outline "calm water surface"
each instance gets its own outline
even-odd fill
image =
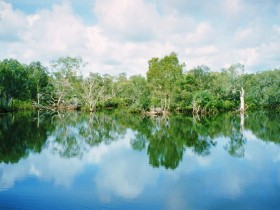
[[[280,209],[280,114],[265,112],[246,113],[244,123],[238,114],[224,114],[209,118],[196,118],[185,116],[171,116],[167,118],[146,118],[141,116],[118,113],[107,113],[85,114],[77,112],[55,113],[50,114],[41,112],[37,113],[17,113],[0,115],[0,209],[177,209]]]

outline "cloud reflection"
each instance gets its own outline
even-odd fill
[[[25,159],[21,159],[17,164],[0,164],[0,191],[11,189],[19,182],[31,177],[35,177],[40,180],[50,182],[55,186],[71,189],[80,175],[86,173],[88,166],[92,166],[97,170],[85,177],[87,182],[92,185],[91,190],[97,194],[101,202],[110,202],[115,196],[130,200],[139,198],[146,193],[153,193],[151,190],[155,188],[160,192],[166,209],[170,209],[175,206],[179,209],[184,208],[195,208],[202,205],[199,200],[200,196],[204,199],[214,199],[225,198],[236,199],[244,195],[245,190],[253,187],[260,182],[267,182],[263,179],[268,179],[275,170],[280,181],[279,159],[280,148],[273,143],[266,143],[258,140],[254,134],[247,130],[243,134],[252,140],[247,141],[244,158],[236,158],[231,156],[225,151],[224,146],[229,140],[229,138],[223,137],[217,139],[217,146],[212,148],[211,155],[202,157],[194,153],[191,148],[187,148],[180,165],[174,170],[166,170],[162,168],[154,168],[149,165],[149,158],[146,154],[146,150],[138,151],[133,151],[129,140],[134,138],[135,133],[129,129],[122,139],[114,141],[109,144],[102,143],[97,146],[86,149],[81,157],[66,158],[52,152],[55,143],[50,136],[48,140],[48,146],[44,148],[42,152],[38,154],[32,153]],[[219,202],[215,202],[216,208],[220,207]],[[268,185],[274,185],[269,182]]]

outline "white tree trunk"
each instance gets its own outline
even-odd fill
[[[244,98],[245,92],[243,88],[241,88],[240,97],[240,112],[244,112],[245,111],[245,107]]]
[[[40,93],[37,93],[37,104],[40,105]]]

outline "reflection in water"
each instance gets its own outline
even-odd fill
[[[96,115],[92,113],[93,114],[88,115],[83,113],[71,112],[67,112],[62,114],[58,113],[58,114],[53,122],[56,126],[52,134],[55,139],[55,145],[54,152],[58,153],[63,157],[69,158],[77,156],[82,156],[84,152],[88,150],[91,146],[98,146],[102,142],[108,144],[112,141],[114,141],[121,137],[125,133],[125,129],[119,127],[115,119],[113,119],[110,115],[100,114]]]
[[[280,142],[280,135],[279,137],[280,131],[280,114],[276,112],[254,112],[256,113],[251,113],[247,120],[246,118],[245,124],[245,128],[252,131],[258,138],[264,141],[277,143],[278,145]]]
[[[236,118],[238,117],[233,117],[232,122],[233,126],[231,131],[230,140],[226,146],[225,147],[229,154],[235,157],[244,157],[245,151],[244,146],[246,142],[246,138],[245,138],[243,133],[244,131],[244,113],[241,113],[240,115],[240,119]]]
[[[279,135],[280,131],[279,114],[263,112],[247,114],[243,123],[242,116],[235,114],[225,114],[207,118],[194,119],[186,116],[170,116],[166,118],[151,118],[114,112],[110,113],[97,113],[87,114],[79,112],[67,112],[50,114],[38,112],[34,113],[18,113],[0,115],[0,195],[5,195],[0,198],[0,208],[8,208],[15,209],[20,206],[14,206],[13,198],[6,195],[4,189],[16,196],[30,187],[30,179],[35,177],[42,181],[53,182],[55,189],[47,189],[42,182],[34,182],[32,186],[38,185],[38,189],[44,188],[51,195],[44,195],[57,205],[62,194],[70,201],[56,209],[75,209],[80,208],[79,203],[70,203],[78,198],[87,203],[84,207],[100,208],[133,209],[149,208],[159,209],[168,208],[187,209],[215,209],[246,208],[246,203],[254,203],[250,199],[254,198],[264,206],[272,209],[279,204],[275,199],[280,191],[280,177],[279,164],[280,160]],[[27,209],[36,209],[36,206],[28,206],[23,198],[23,203],[17,204]],[[270,195],[267,201],[262,200],[261,196],[264,191]],[[43,202],[45,196],[41,196],[37,202]],[[41,210],[53,205],[49,204],[45,207],[39,206]],[[62,186],[68,190],[65,195]],[[134,204],[126,200],[136,200]],[[259,209],[258,205],[251,209]],[[237,206],[236,200],[241,200]],[[205,201],[204,205],[201,200]]]
[[[225,114],[212,117],[193,120],[191,117],[181,116],[177,116],[150,118],[136,115],[128,115],[117,112],[109,113],[95,113],[87,114],[79,112],[67,112],[51,114],[41,113],[20,112],[22,113],[5,114],[1,116],[0,121],[1,130],[0,131],[1,142],[0,149],[0,161],[7,163],[16,163],[22,158],[27,157],[30,152],[40,152],[45,145],[52,147],[52,152],[66,158],[80,157],[92,147],[100,145],[100,143],[109,144],[114,141],[124,138],[129,128],[133,133],[130,138],[131,149],[141,151],[146,149],[152,166],[157,167],[163,166],[166,168],[175,169],[179,164],[186,148],[192,148],[193,152],[198,155],[205,156],[210,155],[211,148],[217,144],[217,137],[227,137],[229,140],[224,147],[230,155],[237,157],[244,157],[245,151],[246,138],[243,134],[244,130],[244,121],[243,116]],[[247,115],[245,122],[245,129],[250,130],[258,137],[265,141],[280,142],[279,135],[280,131],[279,118],[279,114],[273,114],[266,112],[259,112]],[[48,137],[52,137],[50,141],[46,142]]]
[[[0,162],[10,163],[14,163],[18,162],[21,158],[26,157],[31,152],[40,152],[47,139],[48,133],[52,131],[53,127],[48,117],[44,116],[44,119],[42,119],[41,126],[37,128],[36,116],[38,116],[34,113],[28,113],[25,112],[21,113],[15,113],[2,115],[0,118]]]

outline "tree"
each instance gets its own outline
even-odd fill
[[[210,88],[211,80],[212,79],[210,73],[210,69],[209,67],[204,65],[201,65],[194,68],[187,72],[187,74],[188,76],[193,78],[192,83],[193,89],[198,90],[207,90]]]
[[[149,69],[147,73],[147,79],[149,84],[151,88],[151,93],[152,101],[153,105],[158,106],[164,111],[168,111],[170,109],[170,105],[175,83],[181,76],[182,78],[183,70],[185,64],[180,64],[176,53],[174,52],[168,55],[161,59],[157,58],[152,58],[149,62]]]
[[[80,78],[78,78],[78,74],[80,73],[82,68],[86,65],[81,58],[71,57],[62,57],[57,60],[52,62],[51,64],[52,70],[52,79],[51,81],[54,89],[52,95],[53,104],[57,107],[64,106],[74,105],[77,106],[78,104],[78,96],[77,98],[78,93],[76,92],[79,88],[77,87],[80,81]]]
[[[36,102],[39,106],[40,104],[40,99],[45,95],[46,89],[49,83],[49,79],[48,75],[47,68],[42,65],[39,61],[35,62],[31,62],[27,68],[28,72],[29,87],[31,94],[31,99],[35,101],[36,99]]]
[[[106,89],[105,86],[102,76],[96,73],[91,73],[90,76],[82,81],[82,92],[81,96],[83,100],[84,103],[89,110],[91,112],[92,112],[96,109],[97,103],[105,103],[105,101],[111,96],[105,94]]]
[[[192,108],[193,106],[193,113],[196,114],[202,114],[213,113],[217,112],[217,101],[210,91],[206,90],[202,90],[196,92],[193,97]]]
[[[133,83],[132,87],[134,88],[134,93],[136,97],[135,98],[135,104],[137,104],[139,108],[144,109],[142,110],[147,110],[150,105],[150,91],[148,87],[147,80],[143,77],[139,75],[140,76],[137,76],[131,77],[132,85]]]
[[[150,92],[147,83],[147,81],[143,76],[139,75],[134,75],[129,78],[129,84],[128,89],[129,87],[129,93],[128,97],[130,102],[131,102],[131,110],[133,111],[140,112],[138,111],[148,110],[148,109],[150,105]]]
[[[185,78],[188,83],[188,88],[191,94],[192,98],[191,104],[193,112],[197,114],[200,113],[204,114],[210,112],[216,111],[215,107],[214,106],[216,102],[216,100],[214,96],[210,90],[212,79],[212,77],[210,73],[210,68],[206,66],[202,65],[194,68],[187,72],[186,76]]]
[[[227,86],[227,88],[225,88],[233,94],[233,98],[235,101],[238,97],[239,94],[240,99],[240,105],[239,110],[242,112],[246,111],[245,110],[244,98],[245,92],[243,88],[243,79],[242,75],[244,72],[244,65],[243,65],[239,63],[237,64],[232,65],[227,69],[223,69],[223,72],[222,72],[226,77],[227,82],[222,84],[224,87]]]
[[[130,86],[126,73],[121,73],[115,77],[114,85],[115,99],[118,104],[119,107],[119,105],[123,106],[126,106],[131,104],[131,101],[129,101],[130,89],[129,85]]]
[[[23,100],[28,98],[30,94],[28,87],[28,73],[26,69],[26,66],[14,59],[6,59],[1,62],[0,63],[0,90],[1,102],[1,106],[7,108],[11,102],[15,99],[19,99]]]
[[[280,69],[276,69],[274,70],[267,71],[256,73],[258,74],[253,74],[245,75],[244,82],[244,87],[246,90],[246,99],[247,103],[249,103],[250,108],[272,108],[274,109],[280,106]]]

